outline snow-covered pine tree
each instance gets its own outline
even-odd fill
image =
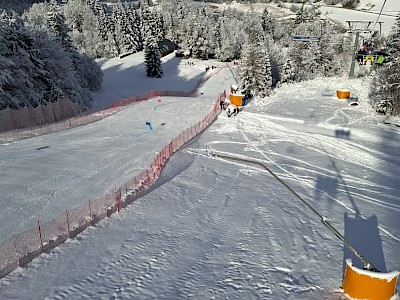
[[[41,102],[43,97],[42,93],[46,86],[46,73],[44,70],[44,61],[38,58],[40,51],[33,47],[34,40],[30,33],[24,28],[20,22],[7,23],[7,20],[2,20],[0,28],[0,35],[3,39],[2,53],[0,55],[4,57],[3,62],[4,67],[10,67],[2,72],[6,75],[9,74],[12,79],[6,77],[7,85],[2,86],[3,93],[7,96],[8,106],[17,109],[26,106],[35,107]]]
[[[143,41],[142,34],[140,29],[141,23],[140,17],[135,8],[131,5],[127,7],[127,9],[128,19],[131,26],[132,31],[132,35],[134,39],[133,42],[135,46],[136,50],[136,52],[144,50],[143,49]]]
[[[65,17],[56,1],[57,0],[51,0],[49,3],[49,10],[46,17],[49,28],[54,35],[55,36],[60,39],[62,43],[66,49],[73,49],[72,40],[69,34],[70,29],[68,27],[65,20]]]
[[[190,24],[190,36],[187,37],[188,46],[191,51],[192,57],[207,60],[210,50],[209,34],[210,30],[209,12],[203,2],[202,5],[196,9],[196,11],[192,14]]]
[[[322,76],[321,53],[320,45],[316,42],[309,42],[308,45],[307,50],[302,53],[301,54],[302,59],[301,61],[301,65],[303,69],[308,76],[307,79],[313,79],[317,77]]]
[[[295,66],[296,70],[296,80],[300,81],[312,79],[321,74],[320,66],[321,56],[320,48],[317,41],[311,42],[307,42],[291,41],[289,49],[289,54]],[[318,22],[308,21],[304,21],[304,22],[296,25],[294,31],[294,35],[301,35],[319,37],[319,31],[320,25]]]
[[[8,47],[8,41],[6,36],[7,32],[5,29],[7,25],[2,19],[6,17],[6,13],[0,10],[0,110],[5,108],[9,106],[13,103],[13,98],[8,87],[16,85],[12,76],[12,71],[15,65],[11,59],[7,55],[9,50]]]
[[[155,37],[150,35],[151,36],[147,36],[145,43],[144,52],[145,50],[145,57],[146,73],[148,77],[154,77],[161,78],[163,73],[162,68],[162,64],[160,56],[160,53],[157,41]]]
[[[386,60],[389,62],[396,58],[395,54],[400,52],[400,13],[398,13],[394,24],[387,39],[387,49],[386,49],[388,56]]]
[[[98,19],[88,5],[87,5],[80,0],[69,0],[62,8],[66,21],[67,26],[71,29],[70,35],[74,45],[78,50],[80,52],[96,58],[101,57],[104,53],[102,40],[99,34],[99,24]]]
[[[107,15],[105,21],[106,19],[106,25],[108,30],[106,31],[107,37],[107,39],[105,45],[105,53],[107,53],[108,57],[114,57],[118,56],[120,52],[119,45],[119,44],[116,38],[115,31],[115,24],[114,19],[112,15],[110,16]]]
[[[157,42],[161,41],[165,38],[165,34],[164,21],[162,15],[154,7],[150,6],[146,0],[142,0],[141,5],[141,10],[142,32],[142,37],[146,40],[148,36],[154,37]]]
[[[5,109],[12,101],[12,97],[7,89],[8,86],[14,85],[14,81],[12,77],[11,69],[13,68],[14,64],[13,62],[2,54],[5,50],[6,44],[5,40],[0,34],[0,110]]]
[[[91,8],[97,19],[98,25],[98,34],[101,40],[101,41],[98,45],[98,51],[101,57],[114,57],[118,55],[118,49],[114,33],[115,27],[108,12],[107,6],[106,4],[102,4],[97,0],[86,0],[87,5]]]
[[[63,13],[55,0],[51,0],[50,3],[49,13],[47,15],[47,21],[50,28],[55,37],[59,39],[63,45],[65,49],[70,56],[73,65],[80,82],[83,88],[91,89],[95,89],[99,88],[97,84],[91,86],[87,84],[93,81],[88,81],[86,77],[86,70],[90,69],[97,70],[89,73],[93,74],[97,74],[103,76],[99,66],[95,62],[95,61],[79,54],[75,47],[74,47],[71,39],[69,35],[70,30],[65,22],[65,17]],[[98,79],[92,79],[96,82]]]
[[[267,45],[268,53],[270,61],[271,69],[272,83],[272,87],[276,87],[278,83],[281,79],[282,66],[285,64],[286,60],[286,54],[287,50],[279,41],[275,41],[267,35],[265,37],[265,41]]]
[[[55,102],[60,99],[65,98],[80,104],[83,107],[90,108],[91,96],[89,89],[83,87],[80,81],[80,78],[71,58],[69,51],[65,50],[60,40],[48,35],[48,33],[43,31],[35,31],[34,47],[40,50],[39,54],[39,58],[45,61],[45,70],[48,74],[47,87],[45,91],[43,91],[43,102]],[[82,76],[86,78],[93,74],[86,74],[89,76]],[[95,76],[89,80],[96,80]],[[78,67],[84,67],[83,63]]]
[[[262,29],[260,23],[255,16],[254,11],[250,11],[246,17],[246,26],[248,34],[247,42],[243,49],[240,68],[238,73],[240,87],[243,93],[261,97],[262,98],[267,96],[270,94],[272,87],[272,80],[270,64],[267,48],[262,38]]]
[[[165,27],[163,15],[160,12],[156,11],[152,13],[156,14],[155,15],[156,25],[156,33],[155,31],[157,41],[162,41],[165,37],[166,33],[165,32]]]
[[[263,29],[264,33],[265,33],[273,37],[275,32],[275,25],[273,20],[266,7],[265,7],[262,13],[261,20],[261,25]]]
[[[361,0],[341,0],[341,2],[343,6],[344,7],[351,8],[355,8],[359,5],[360,1]]]
[[[217,53],[217,57],[220,61],[224,62],[228,62],[234,60],[238,54],[236,50],[237,46],[236,42],[233,37],[233,30],[230,25],[232,23],[228,20],[223,18],[220,18],[219,23],[220,21],[220,45],[219,49]]]
[[[173,27],[170,29],[172,32],[171,34],[175,43],[181,46],[184,46],[187,35],[187,28],[186,26],[188,22],[188,17],[190,13],[191,9],[191,7],[189,7],[188,0],[177,0],[176,6],[176,10],[172,16],[172,23]]]
[[[286,60],[282,68],[282,71],[280,75],[280,79],[279,84],[292,83],[295,81],[295,69],[291,60],[290,56],[288,56],[287,55]]]
[[[387,39],[387,52],[389,55],[386,63],[381,68],[377,69],[376,78],[373,91],[375,102],[376,111],[390,115],[400,115],[400,13],[396,16],[396,21]]]
[[[127,7],[119,0],[114,7],[113,14],[113,20],[115,24],[115,36],[118,43],[118,47],[121,55],[136,53],[138,48],[136,35],[138,34],[134,31],[130,22],[131,21],[128,14]]]

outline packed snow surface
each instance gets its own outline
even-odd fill
[[[261,161],[319,212],[383,273],[400,269],[400,151],[399,127],[383,124],[383,118],[375,114],[368,104],[368,82],[361,79],[330,78],[284,86],[267,99],[254,99],[235,117],[228,118],[224,110],[208,129],[173,155],[167,163],[154,187],[128,207],[0,280],[0,299],[189,299],[345,299],[340,289],[345,259],[351,258],[357,268],[363,266],[333,233],[326,228],[319,218],[265,170],[254,164],[222,159],[210,155],[214,151]],[[77,206],[134,176],[150,163],[158,150],[173,137],[202,118],[211,108],[219,93],[234,83],[233,69],[225,68],[202,85],[194,98],[165,97],[152,99],[130,106],[113,116],[85,126],[0,146],[0,169],[2,197],[1,237],[30,226],[39,218],[50,219],[72,206]],[[190,89],[205,74],[203,61],[187,66],[186,61],[170,56],[163,59],[164,81],[172,71],[176,84],[170,81],[170,90]],[[120,86],[114,90],[108,80],[119,82],[133,78],[143,59],[143,54],[139,53],[127,58],[103,65],[106,81],[100,106],[105,106],[107,95],[116,95]],[[150,91],[155,83],[143,74],[142,78],[124,86],[123,97],[147,86]],[[357,107],[335,98],[335,90],[346,85],[359,102]],[[155,126],[150,133],[145,124],[148,120]]]

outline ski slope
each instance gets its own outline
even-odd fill
[[[0,145],[0,172],[2,196],[0,202],[0,242],[19,232],[35,228],[38,220],[43,223],[55,217],[64,211],[82,205],[88,201],[112,192],[115,188],[120,186],[148,167],[160,149],[167,144],[182,131],[201,120],[209,112],[217,97],[223,90],[223,83],[230,72],[225,70],[215,76],[214,81],[203,85],[204,93],[200,90],[197,98],[175,97],[159,97],[127,107],[117,114],[88,125],[13,143]],[[120,78],[120,83],[127,79],[131,81],[134,76],[125,76],[122,68],[108,80],[107,73],[102,97],[95,104],[104,106],[106,97],[112,102],[120,85],[116,85],[111,89],[108,82]],[[183,70],[182,82],[191,82],[190,91],[204,73],[204,69],[190,67],[185,73]],[[177,68],[174,62],[180,61],[172,56],[165,58],[166,74],[170,79]],[[140,67],[139,61],[142,53],[124,62],[128,64],[136,64]],[[138,90],[142,93],[148,92],[151,87],[147,86],[147,90]],[[132,70],[127,74],[134,73],[138,76],[137,70]],[[125,85],[133,93],[131,85]],[[114,63],[122,63],[118,58]],[[189,76],[189,80],[185,80],[185,75]]]
[[[370,260],[383,272],[400,270],[400,186],[400,135],[398,127],[382,124],[383,118],[375,114],[368,104],[366,82],[360,79],[330,78],[329,82],[323,79],[283,87],[264,101],[256,99],[235,117],[228,118],[223,111],[208,129],[172,156],[167,163],[154,187],[121,212],[114,215],[0,280],[0,299],[324,299],[346,299],[340,291],[344,260],[351,257],[355,265],[362,266],[343,245],[312,213],[275,179],[257,166],[217,158],[209,155],[214,151],[261,160],[294,190],[306,199]],[[171,98],[153,99],[130,106],[115,115],[95,123],[65,131],[1,146],[2,189],[11,195],[1,205],[8,205],[9,217],[1,216],[2,226],[18,230],[40,217],[48,217],[69,205],[73,206],[126,180],[148,164],[160,147],[183,129],[198,121],[209,110],[220,92],[228,88],[234,78],[227,68],[211,78],[201,87],[197,98]],[[135,69],[132,58],[126,65],[107,69],[106,78],[129,77]],[[336,99],[333,91],[345,85],[359,100],[360,105],[354,106]],[[30,186],[12,191],[11,178],[5,190],[3,179],[16,175],[15,184]],[[178,65],[182,70],[203,72],[199,61],[195,67],[184,64],[184,60]],[[152,121],[153,131],[146,128],[145,121]],[[103,93],[119,93],[110,88]],[[55,195],[45,196],[50,189]]]

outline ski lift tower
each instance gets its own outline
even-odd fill
[[[355,37],[354,50],[352,53],[352,60],[350,69],[349,78],[354,78],[354,72],[356,59],[355,55],[358,50],[358,48],[360,33],[369,33],[372,31],[368,29],[372,21],[345,21],[349,24],[349,28],[347,32],[351,33],[355,33]]]

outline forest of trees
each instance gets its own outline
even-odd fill
[[[26,0],[34,3],[22,13],[1,11],[0,18],[2,24],[0,34],[0,108],[31,106],[65,97],[77,102],[84,107],[90,107],[90,91],[100,87],[102,75],[94,59],[120,57],[143,50],[147,77],[163,77],[158,41],[168,38],[181,48],[189,51],[191,57],[206,60],[212,58],[225,62],[240,60],[239,80],[242,92],[263,98],[283,84],[325,76],[341,75],[347,70],[352,58],[353,44],[344,41],[345,30],[328,21],[321,21],[319,11],[312,8],[297,11],[297,18],[278,20],[265,9],[261,14],[252,10],[245,12],[229,8],[217,14],[204,2],[199,4],[189,0],[159,0],[155,6],[151,0],[142,0],[138,2],[123,2],[117,0],[107,5],[99,0],[52,0],[45,2]],[[394,82],[389,86],[383,83],[375,91],[377,109],[385,113],[396,113],[395,94],[398,90],[395,82],[398,51],[391,50],[392,54],[387,65],[375,72],[382,82],[389,73]],[[316,41],[307,43],[292,40],[292,35],[305,35],[317,37]],[[389,38],[388,49],[399,47],[398,36],[394,34]]]
[[[371,90],[373,97],[373,102],[378,112],[391,115],[400,115],[400,12],[397,16],[395,24],[387,40],[386,46],[388,55],[387,62],[381,67],[376,69],[376,74],[374,83]]]
[[[203,2],[220,3],[218,4],[225,3],[229,4],[233,2],[245,4],[262,3],[294,3],[301,4],[305,2],[305,0],[195,0],[193,1]],[[340,4],[344,7],[354,8],[358,6],[360,2],[360,0],[321,0],[321,2],[327,5],[335,5]],[[311,0],[307,0],[312,3],[318,2],[319,1]]]

